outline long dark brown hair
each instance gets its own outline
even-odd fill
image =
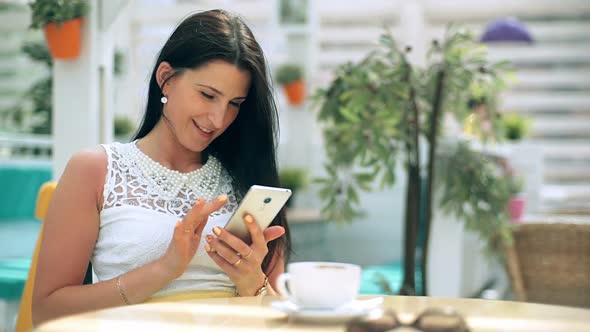
[[[214,140],[204,152],[219,159],[232,178],[234,189],[241,198],[252,184],[279,186],[276,156],[276,145],[278,141],[278,116],[266,63],[262,50],[248,26],[239,17],[222,10],[211,10],[193,14],[185,19],[179,24],[160,51],[150,79],[147,104],[142,123],[134,139],[139,139],[147,135],[155,126],[162,117],[163,105],[160,100],[163,95],[156,79],[157,68],[164,60],[174,68],[174,76],[186,69],[194,69],[214,60],[222,60],[232,64],[242,70],[247,70],[251,75],[251,84],[246,100],[242,103],[237,117],[224,133]],[[290,234],[283,209],[270,225],[279,225],[285,228],[286,234],[268,245],[269,252],[262,265],[264,271],[269,273],[271,259],[277,253],[283,255],[287,262],[291,247]]]

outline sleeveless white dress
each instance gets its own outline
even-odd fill
[[[211,156],[202,167],[189,173],[181,173],[168,169],[150,158],[138,149],[136,142],[122,144],[118,143],[103,145],[108,157],[108,168],[103,193],[104,201],[100,215],[100,223],[98,236],[91,262],[98,281],[111,279],[156,260],[164,254],[172,238],[175,223],[182,219],[199,198],[211,200],[222,194],[228,194],[228,203],[221,209],[210,215],[206,225],[196,254],[183,274],[155,294],[152,298],[190,292],[210,291],[235,292],[235,286],[228,276],[215,263],[204,250],[206,234],[212,234],[212,228],[216,226],[223,227],[237,207],[237,196],[233,189],[230,176],[217,159]]]

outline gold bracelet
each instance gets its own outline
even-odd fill
[[[128,299],[121,284],[121,276],[118,276],[116,279],[116,285],[120,295],[126,305],[130,305],[131,304]]]
[[[269,286],[269,281],[265,274],[264,282],[263,280],[263,285],[255,292],[254,296],[263,296],[267,295]],[[238,291],[236,286],[235,295],[236,297],[240,297],[241,296]]]
[[[269,282],[268,277],[265,276],[263,284],[261,288],[259,288],[255,294],[255,296],[261,296],[263,297],[268,294],[269,284]]]

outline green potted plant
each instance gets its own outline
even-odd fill
[[[297,65],[293,64],[286,64],[278,67],[276,73],[276,79],[277,83],[282,85],[287,95],[290,105],[301,105],[305,98],[305,91],[303,79],[303,75],[301,67]]]
[[[494,233],[509,241],[506,207],[509,196],[506,183],[498,176],[495,168],[486,166],[487,162],[479,152],[472,150],[468,144],[441,143],[442,122],[448,114],[461,123],[472,113],[469,103],[474,91],[499,91],[505,86],[503,73],[508,69],[506,63],[488,63],[484,50],[470,33],[460,30],[448,30],[443,41],[433,40],[427,66],[421,67],[412,64],[407,57],[412,48],[399,46],[389,32],[381,37],[379,49],[371,52],[359,62],[343,65],[336,71],[334,79],[327,89],[321,89],[316,96],[320,106],[318,120],[322,122],[325,140],[327,177],[317,180],[321,188],[320,196],[324,202],[323,214],[332,220],[349,221],[359,215],[359,191],[372,191],[374,183],[380,183],[382,188],[392,186],[396,180],[396,165],[401,162],[406,168],[407,182],[405,204],[404,271],[401,294],[416,294],[415,273],[416,265],[421,269],[422,280],[420,289],[427,295],[427,276],[426,272],[430,226],[434,210],[436,186],[444,199],[435,201],[443,210],[466,222],[466,228],[477,230],[484,239]],[[416,255],[418,228],[422,224],[423,231],[421,257]],[[458,167],[450,161],[472,160],[470,166]],[[497,116],[496,108],[488,106],[486,112],[492,118]],[[497,190],[485,190],[491,181],[497,185]],[[497,132],[493,130],[485,133],[493,135]]]
[[[301,25],[307,23],[307,10],[309,6],[309,0],[279,0],[280,16],[280,23],[284,25]]]
[[[494,87],[487,87],[487,91],[479,91],[482,87],[478,84],[474,84],[469,88],[472,89],[471,96],[468,101],[468,107],[470,114],[464,119],[463,133],[469,136],[474,137],[484,142],[491,138],[502,138],[503,125],[499,113],[495,112],[497,108],[497,91],[494,91]]]
[[[114,76],[122,76],[125,72],[125,54],[122,50],[116,49],[113,55],[113,72]]]
[[[524,188],[524,179],[520,176],[514,173],[515,172],[511,172],[507,178],[509,185],[510,195],[510,199],[508,203],[508,210],[510,217],[511,223],[520,223],[522,219],[526,205],[526,198],[523,192]]]
[[[31,27],[37,29],[43,28],[49,49],[54,59],[68,60],[77,58],[80,54],[81,42],[81,29],[83,21],[83,17],[88,13],[89,7],[86,0],[37,0],[29,3],[32,13],[32,18]]]
[[[136,128],[135,122],[126,116],[116,115],[114,119],[114,135],[116,139],[123,141],[127,141],[129,136],[133,133]]]
[[[530,124],[528,119],[518,113],[508,113],[503,115],[502,116],[502,122],[504,129],[504,136],[507,140],[512,141],[519,141],[526,137],[529,131]]]
[[[281,186],[285,188],[291,189],[292,193],[292,197],[287,201],[287,207],[293,207],[295,197],[298,192],[306,187],[308,183],[308,174],[306,170],[301,168],[296,168],[293,167],[289,168],[282,168],[279,172],[279,177]]]

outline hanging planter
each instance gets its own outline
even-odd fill
[[[88,11],[88,3],[84,0],[70,0],[66,1],[44,0],[37,0],[29,4],[32,11],[32,20],[31,27],[38,29],[43,28],[49,49],[51,54],[54,59],[65,60],[75,59],[79,56],[81,48],[81,33],[83,18]]]
[[[304,102],[305,96],[304,84],[303,80],[299,79],[299,80],[292,82],[288,84],[284,85],[284,89],[287,95],[289,102],[293,105],[300,105]]]
[[[280,66],[277,71],[276,76],[277,83],[282,85],[286,93],[288,100],[291,105],[298,106],[304,103],[305,97],[305,85],[302,76],[302,71],[300,67],[296,65],[292,64],[285,64],[287,65]]]
[[[82,19],[78,18],[62,23],[60,27],[55,23],[49,23],[44,28],[45,37],[51,54],[54,59],[61,59],[65,60],[70,59],[74,59],[79,56],[81,47],[81,31]]]

